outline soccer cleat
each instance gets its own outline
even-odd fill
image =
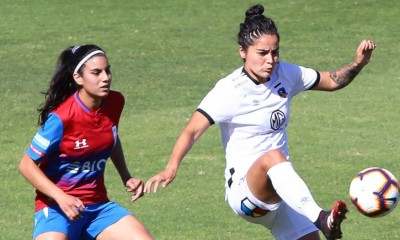
[[[330,240],[341,239],[342,235],[341,227],[341,223],[346,217],[346,213],[348,212],[347,205],[344,201],[340,200],[335,202],[331,211],[332,212],[329,212],[323,211],[320,216],[320,229],[326,238],[326,239]]]

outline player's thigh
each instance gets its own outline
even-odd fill
[[[68,239],[77,239],[81,233],[82,229],[84,225],[84,220],[76,221],[72,221],[68,220],[66,216],[58,206],[53,206],[49,207],[45,207],[34,214],[35,220],[35,225],[33,231],[33,239],[40,240],[45,239],[49,240],[50,239],[59,240]]]
[[[242,176],[237,180],[233,181],[231,185],[226,189],[226,199],[234,212],[241,217],[247,221],[253,223],[259,224],[264,226],[269,229],[272,229],[275,217],[278,211],[277,210],[282,202],[280,202],[273,204],[269,204],[262,201],[256,198],[252,193],[247,185],[246,176]]]
[[[277,164],[288,161],[285,156],[280,150],[271,150],[263,155],[252,164],[247,173],[246,180],[249,188],[256,198],[266,203],[276,203],[281,200],[274,188],[272,184],[271,180],[267,174],[269,169]]]
[[[105,229],[97,236],[96,240],[152,240],[153,238],[143,224],[132,215],[127,215]]]
[[[68,238],[66,234],[59,232],[47,232],[39,235],[34,239],[37,240],[68,240]]]

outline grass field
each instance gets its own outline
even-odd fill
[[[133,174],[146,180],[164,167],[175,140],[201,99],[217,80],[229,73],[241,64],[237,49],[236,39],[239,23],[243,21],[245,11],[255,1],[208,0],[190,1],[168,0],[162,1],[116,0],[87,1],[1,0],[0,15],[0,97],[0,149],[0,194],[3,199],[0,203],[0,239],[11,240],[30,239],[33,225],[33,210],[34,190],[19,174],[17,168],[19,160],[37,129],[37,107],[44,97],[39,93],[46,88],[59,53],[68,46],[89,43],[98,44],[107,51],[113,70],[113,89],[122,91],[126,98],[126,107],[122,117],[119,131],[129,166]],[[332,70],[353,60],[358,43],[365,38],[374,39],[378,45],[371,62],[348,88],[332,93],[307,92],[296,98],[293,104],[289,132],[291,157],[296,169],[306,182],[322,207],[329,208],[335,199],[344,199],[348,202],[348,189],[351,179],[359,170],[371,166],[379,166],[389,169],[400,178],[399,143],[400,129],[398,125],[400,104],[399,47],[400,32],[398,26],[400,2],[393,0],[330,1],[326,0],[282,0],[278,1],[258,1],[266,6],[266,13],[276,21],[281,35],[281,59],[320,70]],[[168,187],[157,194],[147,195],[132,205],[112,164],[107,168],[106,177],[110,198],[132,210],[158,240],[232,239],[273,239],[268,231],[259,226],[247,223],[234,215],[224,200],[223,183],[224,162],[218,127],[213,127],[201,139],[182,163],[177,179]],[[400,239],[399,221],[400,209],[383,218],[369,219],[356,212],[355,208],[350,205],[350,213],[343,227],[344,239],[359,240]]]

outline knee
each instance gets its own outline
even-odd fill
[[[273,149],[275,150],[271,150],[264,154],[260,159],[264,169],[267,171],[272,167],[280,163],[288,161],[286,157],[281,150],[277,149]]]

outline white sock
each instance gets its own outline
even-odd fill
[[[292,208],[296,211],[310,219],[313,223],[317,220],[322,209],[319,207],[313,198],[306,184],[296,172],[290,162],[284,162],[276,165],[269,169],[267,173],[271,180],[273,186],[280,197],[285,202]]]

